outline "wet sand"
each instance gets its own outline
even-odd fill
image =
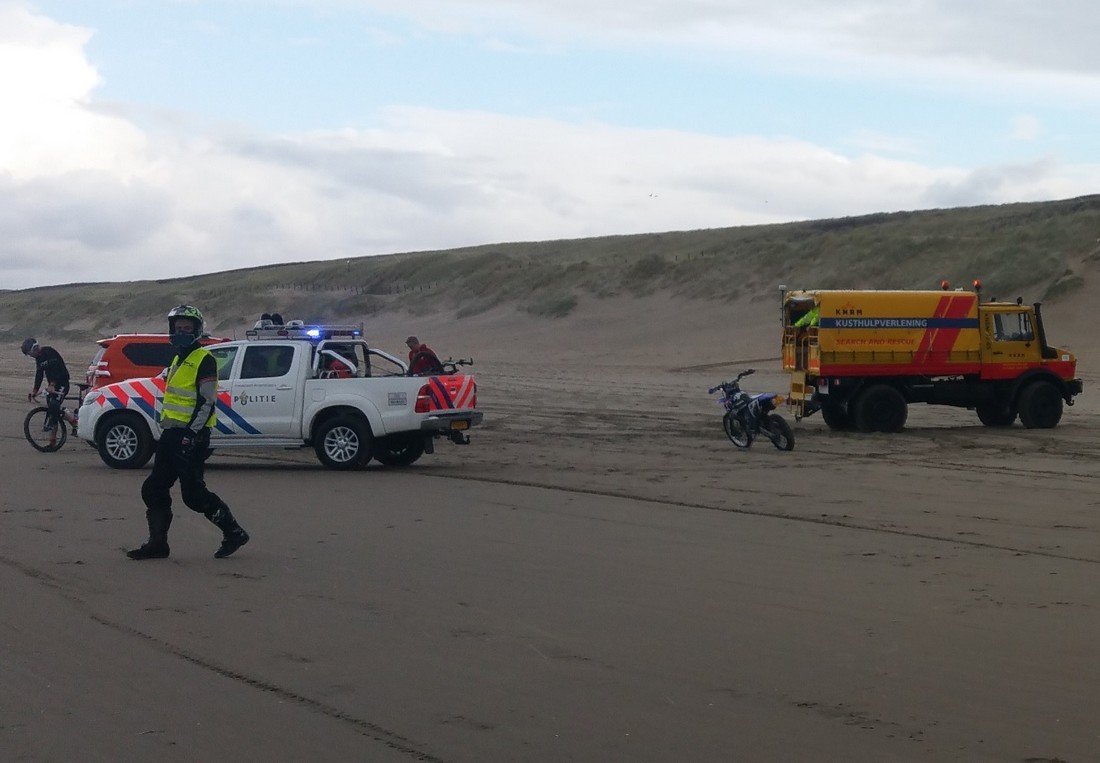
[[[108,470],[89,446],[74,440],[56,455],[34,453],[21,436],[26,375],[0,377],[0,455],[6,466],[0,498],[0,670],[0,757],[10,760],[305,760],[1090,760],[1100,748],[1100,668],[1095,659],[1100,620],[1099,378],[1083,366],[1086,392],[1054,431],[988,430],[970,412],[914,406],[905,432],[888,436],[830,432],[817,417],[795,424],[796,450],[782,454],[765,442],[738,452],[721,435],[720,410],[704,390],[750,362],[760,368],[748,389],[782,389],[783,382],[763,340],[720,355],[681,343],[670,329],[666,353],[643,353],[624,340],[587,358],[547,339],[538,358],[516,358],[502,341],[474,343],[485,424],[466,448],[444,443],[410,469],[337,473],[321,469],[309,450],[214,455],[207,479],[255,538],[231,559],[213,560],[219,532],[177,501],[170,560],[134,563],[122,555],[145,536],[139,486],[147,471]]]

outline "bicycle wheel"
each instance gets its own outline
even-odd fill
[[[68,434],[66,423],[63,419],[57,422],[56,428],[49,430],[43,429],[47,419],[48,408],[41,406],[31,410],[27,415],[24,421],[24,433],[27,440],[35,449],[41,452],[54,452],[58,450],[65,444]]]

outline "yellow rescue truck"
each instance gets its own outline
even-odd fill
[[[1059,424],[1064,404],[1072,405],[1074,396],[1082,392],[1082,381],[1076,377],[1076,357],[1069,351],[1048,344],[1039,303],[981,301],[979,281],[973,291],[949,290],[907,291],[788,291],[781,286],[783,319],[782,364],[791,377],[790,401],[797,419],[820,411],[829,428],[897,432],[905,425],[909,404],[918,402],[974,409],[985,426],[1010,426],[1018,416],[1026,428],[1050,428]]]

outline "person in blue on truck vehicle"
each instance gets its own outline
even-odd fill
[[[165,386],[159,421],[162,433],[156,449],[152,471],[141,487],[141,495],[146,507],[149,537],[143,545],[126,553],[129,558],[137,560],[164,558],[169,557],[168,531],[173,519],[170,489],[178,478],[184,503],[194,511],[202,514],[223,532],[223,541],[213,556],[220,558],[229,556],[250,540],[249,535],[238,523],[223,500],[207,488],[204,479],[204,464],[209,455],[210,430],[215,426],[215,406],[217,397],[217,366],[213,356],[199,344],[204,322],[200,311],[191,305],[181,305],[168,312],[169,339],[177,351],[165,374]]]

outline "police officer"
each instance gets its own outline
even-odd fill
[[[28,400],[33,401],[39,393],[43,381],[47,382],[47,416],[43,429],[49,431],[56,427],[60,417],[61,405],[70,388],[70,376],[63,358],[52,346],[40,346],[35,338],[26,338],[21,345],[21,352],[35,361],[36,369],[32,392],[28,394]]]
[[[204,322],[200,310],[188,305],[181,305],[168,312],[169,340],[178,351],[165,372],[166,383],[160,415],[161,436],[156,449],[153,469],[142,487],[150,538],[141,546],[126,553],[135,560],[166,558],[170,552],[167,537],[172,518],[170,488],[179,479],[184,503],[193,510],[202,514],[223,532],[223,540],[214,557],[227,557],[249,541],[249,535],[237,522],[223,500],[208,489],[203,479],[204,463],[209,455],[210,430],[215,426],[215,406],[217,390],[217,365],[212,355],[199,344]]]

